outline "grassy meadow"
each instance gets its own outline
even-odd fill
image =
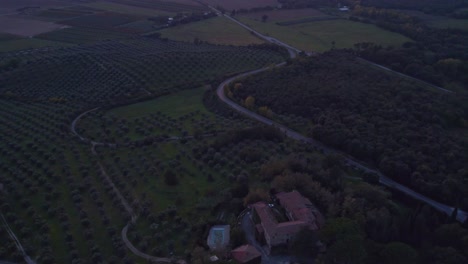
[[[364,42],[372,42],[384,45],[399,45],[407,41],[411,41],[410,39],[399,34],[391,32],[381,29],[374,25],[366,24],[342,19],[311,22],[287,26],[280,26],[270,22],[261,22],[250,19],[246,17],[241,17],[240,20],[253,28],[266,35],[274,37],[299,49],[309,52],[323,52],[331,49],[334,41],[336,48],[352,48],[355,43]]]
[[[172,40],[185,41],[193,42],[195,38],[204,41],[214,44],[237,45],[259,44],[264,42],[263,41],[254,36],[238,25],[226,18],[222,17],[217,17],[201,21],[164,29],[160,31],[161,35]]]
[[[156,99],[117,108],[111,110],[106,114],[118,116],[122,118],[137,118],[156,113],[156,112],[160,112],[173,118],[177,118],[184,115],[197,111],[204,113],[208,113],[208,112],[203,105],[202,100],[203,95],[206,90],[205,86],[200,88],[190,89],[166,96],[161,97]]]

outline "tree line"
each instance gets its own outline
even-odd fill
[[[383,64],[393,69],[438,85],[443,85],[450,89],[460,90],[468,89],[468,76],[464,73],[468,72],[468,31],[453,28],[441,29],[430,27],[420,18],[395,10],[385,9],[372,7],[356,6],[353,11],[350,19],[366,23],[373,23],[380,27],[390,31],[397,32],[410,38],[414,41],[405,43],[398,47],[385,47],[372,43],[357,43],[356,48],[359,55],[363,57],[378,63]]]

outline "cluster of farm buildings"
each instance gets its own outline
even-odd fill
[[[300,232],[305,229],[316,231],[323,225],[323,217],[310,201],[297,191],[283,192],[277,194],[273,197],[274,203],[270,204],[262,201],[249,205],[247,215],[253,223],[256,242],[240,246],[230,251],[231,257],[240,263],[259,263],[263,252],[271,253],[271,249],[286,246],[293,241]],[[208,245],[213,252],[225,249],[229,245],[230,233],[230,225],[219,225],[211,228],[207,241]]]

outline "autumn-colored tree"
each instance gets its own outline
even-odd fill
[[[269,199],[269,195],[267,191],[263,189],[257,188],[258,189],[254,189],[250,190],[246,197],[244,199],[244,205],[247,205],[255,203],[261,201],[268,201]]]
[[[258,112],[262,115],[269,118],[272,118],[273,114],[273,113],[267,106],[263,106],[258,108]]]
[[[245,107],[250,108],[248,109],[252,109],[255,105],[255,98],[253,96],[249,96],[245,99],[244,103]]]

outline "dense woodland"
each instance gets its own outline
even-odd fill
[[[403,44],[401,47],[384,47],[371,43],[361,43],[356,45],[356,49],[359,55],[372,61],[386,65],[395,70],[453,90],[464,90],[468,89],[468,49],[468,31],[464,31],[459,29],[442,29],[432,28],[426,25],[424,21],[419,18],[406,13],[394,10],[357,6],[353,11],[351,19],[369,23],[374,23],[378,26],[388,30],[400,33],[415,41]]]
[[[398,76],[376,69],[350,55],[340,52],[331,52],[322,56],[299,59],[288,66],[249,78],[231,87],[230,93],[238,101],[246,106],[272,116],[286,116],[286,124],[292,115],[304,118],[309,121],[295,126],[300,131],[306,130],[309,135],[323,142],[376,166],[385,174],[429,196],[468,209],[468,201],[465,195],[468,191],[467,166],[467,146],[466,137],[468,114],[466,96],[447,93],[405,80]],[[267,106],[270,111],[264,111]]]
[[[352,1],[360,5],[380,8],[403,9],[409,9],[418,10],[429,13],[446,14],[451,12],[458,8],[467,7],[468,5],[468,1],[464,0],[362,0],[358,1]]]
[[[321,7],[336,7],[339,5],[346,5],[354,7],[354,6],[359,5],[370,7],[395,9],[406,9],[419,10],[427,13],[448,14],[459,8],[468,7],[468,0],[340,0],[279,0],[283,8],[301,8],[310,7],[314,8]]]
[[[350,16],[351,20],[374,24],[384,29],[404,35],[414,40],[400,46],[384,47],[374,43],[357,43],[354,52],[363,57],[374,62],[387,66],[392,69],[446,88],[456,90],[468,90],[468,40],[468,31],[454,28],[436,28],[429,26],[425,20],[417,16],[411,11],[421,11],[426,13],[461,19],[468,17],[466,10],[468,6],[468,0],[454,0],[450,1],[438,0],[425,1],[419,0],[403,1],[385,0],[340,1],[320,0],[282,0],[283,8],[302,8],[335,7],[340,4],[349,5],[352,9]]]

